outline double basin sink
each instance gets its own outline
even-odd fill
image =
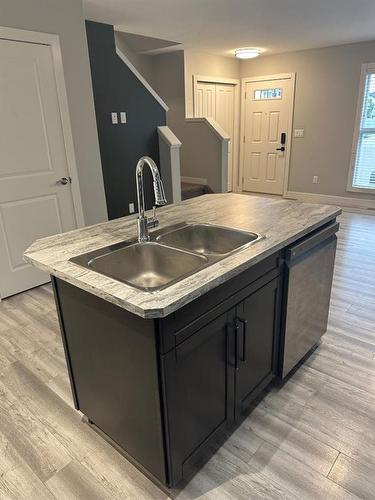
[[[135,240],[129,240],[97,250],[69,259],[74,263],[142,290],[151,292],[163,289],[205,268],[237,251],[253,244],[262,238],[259,234],[207,224],[190,223],[182,223],[151,232],[149,242],[139,243]]]

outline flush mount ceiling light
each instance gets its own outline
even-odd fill
[[[249,59],[254,58],[260,55],[260,49],[254,48],[239,48],[235,50],[235,55],[237,58],[244,59]]]

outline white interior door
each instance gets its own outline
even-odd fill
[[[244,143],[243,190],[248,191],[282,195],[284,187],[285,171],[287,167],[288,150],[290,146],[291,123],[290,123],[293,87],[292,78],[252,82],[245,82],[245,92]],[[282,144],[282,133],[285,133],[285,144]],[[278,149],[284,147],[284,151]]]
[[[233,147],[235,123],[235,85],[231,84],[222,84],[198,81],[195,90],[195,116],[211,118],[215,119],[218,123],[230,137],[228,148],[228,191],[232,190],[233,168]]]
[[[216,120],[219,124],[227,133],[231,137],[228,146],[228,190],[232,191],[233,167],[233,151],[234,129],[235,96],[234,85],[228,84],[216,84]]]
[[[69,178],[68,169],[51,47],[45,45],[0,39],[0,294],[2,298],[49,281],[49,276],[31,266],[23,261],[23,252],[36,239],[76,228],[76,221],[70,184],[57,184],[58,180],[64,177]]]

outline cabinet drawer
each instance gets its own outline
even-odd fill
[[[159,321],[162,351],[166,353],[185,340],[196,331],[221,313],[227,310],[245,295],[251,292],[250,287],[254,287],[254,290],[270,280],[280,272],[280,254],[278,253],[265,259],[259,263],[202,296],[175,312]]]

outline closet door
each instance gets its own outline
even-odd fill
[[[195,117],[200,117],[213,118],[223,129],[230,137],[228,152],[228,190],[232,191],[233,167],[233,151],[234,129],[235,99],[235,85],[231,84],[223,84],[198,81],[195,90]]]
[[[228,84],[216,84],[216,112],[215,119],[230,137],[230,141],[228,147],[228,190],[232,191],[233,165],[233,150],[234,128],[235,93],[234,89],[234,85]]]
[[[213,83],[198,82],[196,87],[195,106],[195,117],[204,117],[216,119],[216,85]]]

